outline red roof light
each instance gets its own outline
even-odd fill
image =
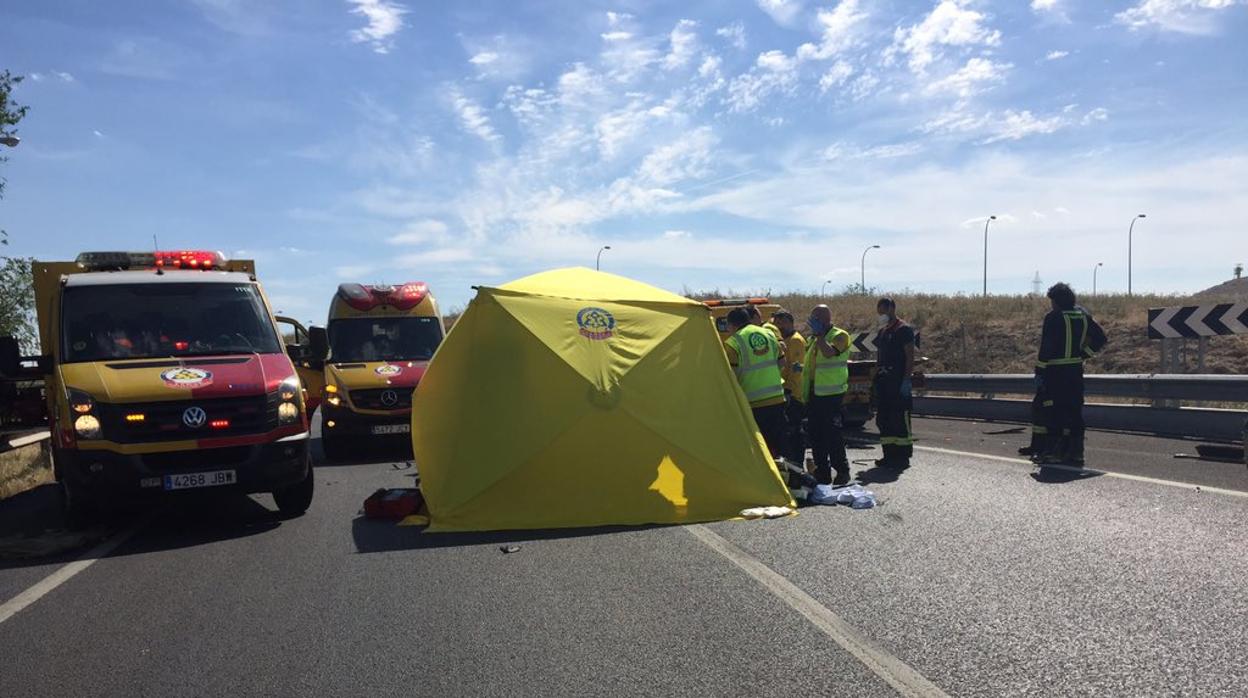
[[[389,305],[399,310],[409,310],[420,304],[428,294],[428,286],[422,282],[410,282],[396,288],[389,285],[368,286],[356,283],[339,285],[338,295],[348,306],[360,311],[369,311],[380,305]]]

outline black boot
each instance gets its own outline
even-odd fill
[[[1072,433],[1069,439],[1069,444],[1066,461],[1070,464],[1081,468],[1085,465],[1084,452],[1084,435],[1081,431],[1077,433]]]

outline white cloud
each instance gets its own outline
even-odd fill
[[[363,16],[367,23],[365,27],[351,31],[350,36],[355,43],[370,43],[376,53],[387,54],[393,45],[393,36],[404,27],[404,22],[402,18],[408,11],[405,7],[389,0],[347,0],[348,3],[355,6],[351,13]]]
[[[692,237],[692,235],[689,231],[681,230],[666,230],[662,235],[663,239],[674,240],[688,239]]]
[[[479,66],[484,66],[495,63],[499,60],[499,56],[496,52],[488,51],[482,51],[470,57],[469,63]]]
[[[634,17],[630,14],[626,13],[620,13],[612,11],[607,11],[606,14],[609,26],[616,26],[625,21],[630,20]]]
[[[680,139],[670,144],[658,147],[645,157],[638,169],[638,175],[653,184],[664,186],[686,180],[704,177],[709,173],[713,149],[718,141],[709,127],[701,127],[693,131],[682,135]]]
[[[35,82],[40,82],[50,77],[53,77],[64,83],[71,83],[76,82],[76,78],[71,73],[55,70],[46,73],[36,72],[27,73],[26,77]]]
[[[776,92],[786,93],[793,90],[797,82],[797,60],[777,50],[771,50],[757,56],[755,67],[748,72],[734,78],[728,86],[728,95],[726,99],[732,112],[747,112],[758,108],[767,97]]]
[[[622,31],[613,31],[611,32],[600,33],[600,37],[605,41],[623,41],[632,38],[632,34],[630,32]]]
[[[904,157],[918,153],[923,150],[922,144],[915,142],[898,143],[877,145],[864,148],[848,143],[838,142],[828,147],[821,152],[821,156],[824,161],[875,160],[883,160]]]
[[[743,23],[739,21],[732,24],[721,27],[716,30],[716,35],[725,39],[734,47],[740,50],[746,48],[746,41],[745,28]]]
[[[1054,50],[1047,53],[1045,57],[1046,60],[1051,61],[1058,60],[1066,57],[1069,55],[1069,51],[1059,50]]]
[[[756,0],[757,6],[779,24],[787,26],[791,24],[801,12],[805,3],[801,0]]]
[[[900,51],[909,55],[909,66],[915,73],[921,73],[941,55],[943,47],[999,46],[1002,35],[998,30],[987,28],[985,15],[969,7],[967,0],[941,0],[922,22],[904,29],[899,27],[895,32],[892,51]]]
[[[1069,23],[1069,18],[1066,9],[1067,0],[1032,0],[1030,6],[1033,12],[1045,18],[1062,23]]]
[[[669,35],[670,43],[670,50],[663,60],[663,67],[668,70],[672,70],[683,67],[689,63],[696,51],[697,45],[697,36],[694,30],[697,24],[694,20],[680,19]]]
[[[1115,15],[1115,21],[1133,30],[1150,29],[1198,35],[1212,34],[1218,30],[1218,12],[1232,7],[1248,4],[1245,0],[1140,0],[1137,4]]]
[[[1103,122],[1109,120],[1109,114],[1108,110],[1102,107],[1098,107],[1093,109],[1083,117],[1082,122],[1085,125],[1091,124],[1097,122]]]
[[[462,127],[469,132],[488,142],[497,142],[500,137],[491,124],[489,119],[482,108],[474,101],[459,92],[452,92],[451,101],[456,113],[459,117]]]
[[[449,228],[444,222],[434,219],[424,219],[412,223],[404,227],[402,231],[389,239],[389,244],[396,245],[419,245],[441,243],[447,240]]]
[[[706,55],[698,69],[698,77],[707,78],[711,78],[719,74],[722,63],[722,59],[714,55]]]
[[[103,138],[106,136],[99,130],[94,130],[93,129],[92,134],[99,138]]]
[[[821,92],[826,92],[834,87],[839,87],[845,84],[854,72],[854,68],[848,63],[844,61],[837,61],[820,79],[819,83]]]
[[[1058,113],[1047,116],[1037,116],[1029,110],[1017,110],[1009,109],[999,112],[989,112],[974,114],[967,111],[965,103],[961,103],[955,108],[940,115],[924,124],[922,130],[927,133],[938,134],[964,134],[979,138],[978,144],[990,144],[1005,141],[1015,141],[1032,136],[1052,134],[1060,130],[1079,125],[1088,125],[1108,119],[1108,111],[1103,108],[1096,108],[1079,118],[1075,113],[1076,105],[1067,105]]]
[[[994,62],[990,60],[976,57],[971,59],[959,70],[939,80],[930,83],[925,89],[928,94],[953,93],[962,98],[966,98],[983,91],[992,84],[1002,82],[1005,74],[1012,66],[1011,64]]]
[[[867,17],[867,13],[859,11],[859,0],[842,0],[834,9],[820,9],[817,13],[816,18],[821,28],[821,36],[819,45],[808,43],[800,45],[797,51],[797,57],[802,60],[826,60],[855,45],[861,41],[858,31],[859,27]]]

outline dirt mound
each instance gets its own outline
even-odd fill
[[[1195,294],[1195,298],[1203,301],[1248,302],[1248,277],[1247,278],[1233,279]]]

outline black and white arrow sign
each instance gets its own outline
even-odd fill
[[[852,338],[851,343],[855,351],[868,353],[878,351],[875,342],[878,335],[876,331],[857,333]]]
[[[1248,303],[1214,304],[1150,309],[1148,317],[1149,321],[1149,338],[1156,339],[1183,338],[1194,338],[1224,335],[1248,334]]]

